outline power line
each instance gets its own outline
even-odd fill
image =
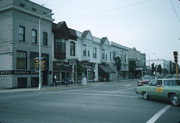
[[[103,13],[108,12],[114,11],[125,8],[132,6],[141,5],[139,4],[144,4],[150,1],[151,0],[144,0],[144,1],[132,3],[119,7],[115,8],[108,9],[99,11],[86,14],[77,16],[75,17],[80,17],[91,16]]]
[[[180,19],[174,6],[172,0],[170,0],[171,5],[175,14],[178,21],[180,22]],[[179,1],[180,1],[180,0],[179,0]]]

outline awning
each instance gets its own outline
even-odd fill
[[[99,68],[106,73],[115,73],[115,71],[108,65],[99,65]]]

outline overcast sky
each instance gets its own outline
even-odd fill
[[[31,0],[52,10],[54,14],[53,17],[56,23],[60,21],[65,21],[68,27],[82,32],[85,30],[90,30],[93,36],[100,37],[108,37],[109,41],[113,41],[122,45],[129,47],[134,47],[138,50],[147,55],[147,59],[157,58],[169,60],[173,60],[173,51],[178,51],[180,55],[180,0]]]

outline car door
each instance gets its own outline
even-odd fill
[[[157,80],[153,80],[153,82],[152,80],[148,87],[147,93],[151,96],[154,97],[156,94]]]
[[[157,83],[155,89],[154,96],[159,99],[160,98],[162,98],[164,93],[163,94],[164,90],[164,87],[162,85],[162,80],[157,80]]]

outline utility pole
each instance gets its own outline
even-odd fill
[[[174,57],[174,61],[176,65],[176,78],[179,79],[178,64],[178,52],[176,51],[173,52]]]

